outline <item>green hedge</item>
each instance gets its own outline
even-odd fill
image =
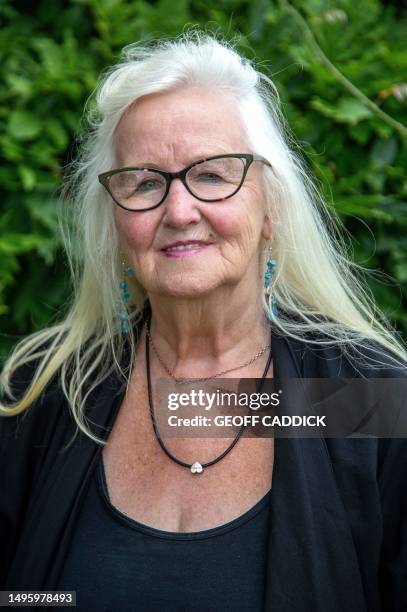
[[[3,1],[0,5],[0,149],[1,153],[0,180],[3,195],[0,204],[0,358],[22,336],[58,318],[70,293],[69,274],[56,233],[56,206],[63,165],[72,157],[74,136],[80,129],[80,115],[101,71],[118,59],[120,49],[130,42],[180,34],[185,27],[196,24],[239,40],[239,49],[275,79],[281,95],[284,111],[311,167],[316,174],[327,199],[343,219],[355,260],[368,268],[384,271],[388,276],[370,279],[370,286],[380,305],[400,332],[407,332],[406,288],[407,280],[407,216],[405,198],[407,186],[403,170],[406,160],[404,143],[407,130],[402,124],[407,100],[405,34],[405,23],[393,8],[374,0],[343,1],[308,0],[270,2],[266,0],[159,0],[154,2],[106,0],[45,1],[36,5]]]

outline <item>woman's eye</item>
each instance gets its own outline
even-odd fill
[[[149,180],[143,181],[143,182],[136,186],[135,191],[142,192],[150,191],[156,189],[160,188],[158,181],[153,180]]]
[[[198,181],[212,183],[218,182],[222,182],[224,179],[220,176],[214,173],[201,173],[196,177]]]

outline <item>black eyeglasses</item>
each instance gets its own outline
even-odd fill
[[[106,189],[116,204],[126,210],[139,212],[154,209],[163,203],[168,194],[173,179],[179,178],[190,194],[203,202],[214,202],[228,199],[237,193],[242,186],[250,166],[255,161],[259,161],[271,167],[270,162],[262,156],[238,153],[234,154],[219,155],[200,160],[177,172],[173,173],[151,168],[129,167],[121,168],[102,173],[98,177],[99,181]]]

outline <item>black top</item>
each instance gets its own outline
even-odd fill
[[[267,561],[264,606],[266,612],[407,612],[407,439],[327,439],[323,437],[311,439],[283,438],[276,437],[267,546]],[[0,417],[0,589],[39,590],[55,589],[66,559],[102,448],[80,433],[72,443],[75,425],[66,399],[56,377],[41,397],[20,417]],[[306,341],[286,336],[273,328],[273,354],[274,378],[278,381],[287,378],[351,378],[355,377],[406,378],[406,369],[395,366],[382,348],[357,347],[364,354],[364,364],[358,363],[339,345],[314,347]],[[93,432],[106,440],[117,416],[126,391],[124,382],[115,372],[86,398],[86,416]],[[26,388],[33,376],[33,363],[28,363],[14,376],[13,389],[17,396]],[[375,399],[367,394],[359,403],[366,415],[374,408]],[[389,362],[389,367],[376,369],[369,365],[371,354]],[[407,414],[407,406],[405,401],[400,407],[400,415]]]
[[[77,609],[89,612],[111,611],[130,612],[192,611],[196,612],[223,611],[260,612],[262,608],[265,582],[270,491],[249,510],[226,524],[202,531],[184,533],[163,531],[146,525],[132,519],[112,505],[109,498],[101,454],[99,464],[85,498],[58,585],[59,590],[75,590],[77,594]]]

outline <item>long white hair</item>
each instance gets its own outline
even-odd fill
[[[263,304],[266,315],[272,320],[276,330],[288,336],[320,345],[339,344],[345,352],[352,349],[355,355],[362,340],[388,349],[397,363],[406,366],[407,352],[397,334],[377,307],[363,277],[367,271],[351,261],[337,219],[328,211],[308,170],[295,151],[297,147],[281,113],[277,91],[271,79],[257,70],[251,62],[241,57],[232,44],[194,28],[175,39],[156,41],[145,46],[137,43],[125,47],[120,62],[103,75],[87,111],[88,127],[79,141],[79,153],[67,176],[63,199],[64,209],[69,209],[69,217],[61,216],[61,227],[73,279],[73,297],[69,311],[62,321],[30,336],[19,343],[7,361],[1,378],[7,394],[13,398],[11,381],[14,372],[24,364],[35,361],[35,373],[29,386],[13,405],[0,407],[0,414],[16,415],[22,412],[36,400],[53,377],[57,374],[78,428],[94,440],[102,442],[88,429],[84,413],[87,396],[113,371],[127,379],[132,367],[136,343],[135,330],[147,301],[147,294],[136,279],[129,280],[132,298],[128,316],[133,325],[130,334],[122,334],[117,311],[121,309],[119,287],[122,276],[119,242],[113,215],[113,202],[98,182],[97,175],[114,165],[113,140],[115,129],[124,112],[141,96],[196,85],[228,93],[234,100],[246,133],[248,148],[271,161],[273,171],[264,170],[268,209],[273,228],[272,245],[277,264],[271,292],[278,306],[278,317],[272,314],[270,296],[264,293]],[[130,346],[130,362],[125,371],[121,364],[127,341]],[[261,244],[260,274],[264,269],[268,243]]]

